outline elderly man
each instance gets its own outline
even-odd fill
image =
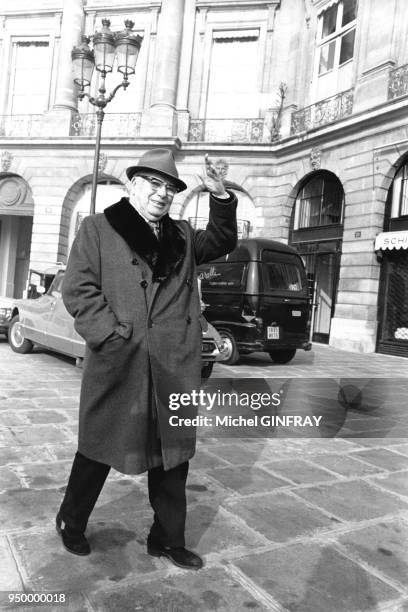
[[[198,569],[204,564],[199,556],[185,548],[186,484],[189,462],[195,451],[195,434],[175,434],[169,423],[169,397],[171,393],[188,393],[200,387],[201,335],[199,298],[195,266],[230,252],[236,245],[236,195],[226,191],[217,171],[206,155],[206,175],[201,179],[210,193],[210,215],[206,230],[195,230],[185,221],[175,221],[167,215],[175,194],[187,188],[179,177],[171,150],[158,148],[144,153],[137,165],[126,169],[130,185],[130,195],[99,214],[85,218],[72,247],[64,280],[63,300],[87,346],[80,399],[79,441],[64,499],[56,519],[56,525],[66,550],[84,556],[91,552],[84,534],[88,520],[111,467],[125,474],[137,474],[147,471],[149,500],[154,512],[154,519],[147,541],[147,552],[154,556],[164,556],[181,568]],[[194,406],[189,406],[189,416],[193,416]]]

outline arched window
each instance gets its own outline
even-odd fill
[[[296,199],[294,224],[293,229],[296,230],[308,228],[313,228],[342,223],[343,195],[343,190],[339,181],[335,176],[323,173],[312,178],[301,188]]]
[[[408,163],[405,163],[398,171],[396,174],[393,182],[392,191],[391,218],[395,218],[408,215]]]

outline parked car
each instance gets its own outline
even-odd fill
[[[0,334],[4,334],[7,337],[9,325],[11,320],[12,306],[13,302],[14,302],[13,298],[4,297],[0,297]]]
[[[11,311],[11,320],[8,330],[8,339],[11,349],[18,353],[30,353],[35,344],[75,358],[80,362],[85,354],[85,343],[82,337],[75,331],[73,319],[67,311],[62,300],[61,291],[65,268],[59,266],[54,272],[54,277],[47,291],[43,284],[35,285],[35,291],[40,297],[14,300]],[[214,362],[224,359],[223,342],[217,331],[206,321],[207,327],[203,324],[202,349],[202,378],[206,380],[211,374]]]
[[[294,356],[297,349],[311,350],[309,338],[310,312],[310,294],[304,265],[302,259],[294,249],[282,243],[265,239],[246,239],[238,241],[238,246],[233,252],[214,261],[199,267],[199,275],[203,299],[206,305],[206,317],[216,328],[227,345],[226,364],[233,364],[238,361],[240,354],[248,354],[255,351],[267,352],[274,362],[281,364],[289,362]]]
[[[23,297],[26,298],[34,299],[38,297],[48,290],[58,270],[62,268],[64,264],[57,263],[50,266],[49,265],[41,268],[30,269],[25,291],[23,293]],[[4,334],[7,338],[8,334],[8,329],[11,321],[12,309],[16,299],[8,297],[0,297],[0,334]]]

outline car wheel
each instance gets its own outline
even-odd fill
[[[33,343],[29,340],[25,338],[23,334],[22,327],[19,321],[19,315],[13,317],[10,323],[8,334],[8,341],[11,348],[14,352],[24,354],[31,352],[33,348]]]
[[[296,349],[288,349],[284,350],[278,350],[268,351],[269,354],[272,360],[276,363],[281,364],[285,364],[291,361],[295,355],[296,353]]]
[[[224,353],[226,357],[221,363],[228,365],[233,365],[237,363],[240,357],[237,345],[235,340],[232,334],[224,330],[219,330],[219,334],[224,342],[225,349]]]
[[[204,382],[209,379],[212,373],[214,364],[213,362],[209,362],[202,366],[201,371],[201,378],[202,382]]]

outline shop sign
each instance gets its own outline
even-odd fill
[[[375,251],[381,250],[404,249],[408,249],[408,231],[397,231],[395,232],[383,232],[376,236],[375,243]]]

